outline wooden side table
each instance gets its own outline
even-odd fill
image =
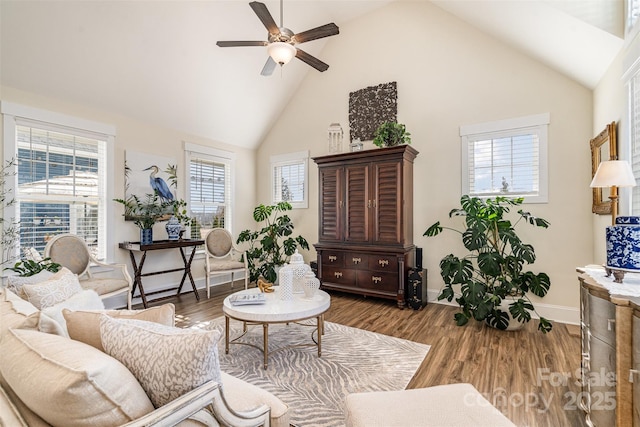
[[[134,273],[134,281],[132,289],[132,297],[134,296],[136,288],[138,287],[144,308],[148,308],[148,303],[147,296],[177,289],[176,296],[180,295],[182,288],[188,276],[197,300],[199,301],[199,297],[191,271],[191,264],[196,251],[194,247],[204,244],[204,240],[184,239],[182,240],[167,240],[155,241],[151,244],[141,245],[140,242],[125,242],[119,243],[119,248],[129,251],[130,258]],[[178,249],[181,255],[183,262],[183,267],[144,273],[142,272],[148,251],[161,250],[166,250],[168,249]],[[142,282],[142,277],[169,273],[183,271],[182,278],[178,287],[149,293],[145,293]],[[185,253],[185,248],[192,248],[191,252],[188,258]],[[135,252],[143,253],[138,262],[136,259]],[[171,297],[171,296],[154,299],[158,301]]]

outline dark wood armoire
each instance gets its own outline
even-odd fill
[[[313,158],[319,169],[319,222],[318,243],[314,244],[318,258],[318,274],[323,288],[396,300],[399,307],[405,307],[405,280],[408,268],[413,265],[415,248],[413,244],[413,163],[418,152],[409,145],[400,145],[392,147],[323,156]]]

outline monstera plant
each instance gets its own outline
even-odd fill
[[[280,202],[274,205],[259,205],[254,209],[253,218],[259,224],[260,230],[244,230],[239,235],[237,243],[248,242],[250,246],[246,253],[250,275],[250,281],[255,282],[261,277],[270,282],[275,282],[277,278],[277,269],[287,262],[298,246],[304,249],[310,249],[307,240],[301,236],[293,236],[294,224],[286,212],[293,208],[289,202]]]
[[[487,199],[465,196],[461,197],[461,208],[450,210],[449,217],[461,217],[464,221],[464,230],[459,230],[442,226],[438,221],[426,230],[424,236],[436,236],[446,229],[459,234],[465,248],[470,252],[461,256],[450,254],[445,256],[440,262],[441,275],[445,284],[438,297],[439,301],[445,299],[450,302],[455,298],[461,309],[454,317],[459,327],[467,324],[469,320],[486,321],[489,325],[502,330],[509,328],[510,316],[518,322],[525,323],[531,320],[531,314],[535,309],[529,297],[529,293],[544,298],[550,287],[550,280],[547,274],[528,271],[528,265],[533,264],[536,258],[533,246],[522,241],[514,228],[521,223],[543,228],[549,227],[548,222],[520,209],[515,216],[515,222],[508,218],[511,208],[522,204],[524,199],[501,197]],[[552,323],[540,315],[538,329],[544,333],[551,331]]]

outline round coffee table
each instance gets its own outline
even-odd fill
[[[314,344],[301,344],[317,346],[319,358],[321,354],[321,338],[324,332],[324,313],[330,308],[330,297],[326,292],[318,290],[312,298],[305,298],[303,294],[295,294],[292,300],[280,300],[279,286],[273,286],[274,292],[264,294],[267,300],[262,304],[238,305],[231,305],[230,298],[235,295],[252,294],[261,293],[257,287],[237,292],[226,297],[223,303],[223,312],[225,316],[225,353],[229,354],[229,347],[231,343],[243,344],[253,346],[252,344],[237,341],[247,333],[247,324],[258,324],[263,326],[263,348],[255,347],[263,351],[265,370],[268,364],[268,329],[270,324],[285,323],[293,323],[309,319],[316,318],[317,340],[314,340]],[[230,340],[230,318],[244,322],[243,333],[239,336]]]

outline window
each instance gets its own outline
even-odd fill
[[[303,151],[281,155],[271,156],[271,173],[272,202],[277,203],[283,201],[289,202],[293,208],[308,208],[308,165],[309,151]]]
[[[231,220],[232,170],[234,162],[234,153],[186,143],[185,147],[186,155],[188,191],[187,198],[191,216],[196,219],[195,225],[191,227],[192,238],[201,238],[200,229],[220,227],[231,231]]]
[[[628,82],[629,112],[630,140],[630,162],[636,180],[640,179],[640,69],[638,69]],[[631,215],[640,215],[640,186],[636,186],[631,189],[631,202],[630,200]]]
[[[83,238],[98,259],[111,259],[113,255],[113,245],[108,231],[111,194],[111,183],[107,181],[107,172],[110,168],[115,131],[113,127],[14,104],[3,102],[5,159],[16,159],[16,174],[11,183],[16,203],[5,215],[19,220],[19,247],[23,252],[33,248],[42,253],[48,240],[56,234],[71,232]]]
[[[524,197],[526,203],[544,203],[548,200],[547,169],[547,129],[549,121],[549,113],[513,119],[460,127],[462,146],[462,193],[480,197],[493,197],[501,195],[512,197]]]

